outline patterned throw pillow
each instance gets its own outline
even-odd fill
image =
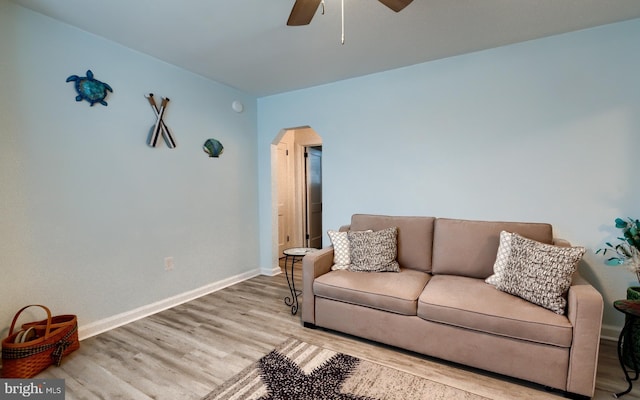
[[[501,279],[504,274],[505,269],[510,257],[511,251],[511,241],[512,233],[501,231],[500,236],[499,247],[497,253],[496,260],[493,268],[494,274],[488,277],[485,281],[487,283],[496,286]]]
[[[584,247],[562,247],[545,244],[529,239],[513,233],[511,240],[511,253],[503,275],[496,286],[500,290],[520,297],[533,303],[551,310],[558,314],[564,314],[566,303],[564,296],[571,284],[573,275],[577,268],[578,264],[585,252]]]
[[[379,231],[361,232],[349,231],[348,236],[351,250],[350,252],[351,264],[348,269],[351,271],[374,272],[400,272],[399,265],[396,260],[397,254],[397,226]]]
[[[347,232],[343,232],[332,230],[328,230],[328,235],[330,239],[334,249],[334,265],[332,266],[332,270],[347,269],[350,264],[350,248],[349,243],[348,236]]]

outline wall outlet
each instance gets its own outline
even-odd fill
[[[174,268],[174,258],[171,256],[167,257],[165,257],[164,260],[165,270],[168,271],[173,270]]]

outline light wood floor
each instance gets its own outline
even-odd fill
[[[65,359],[61,367],[50,367],[37,378],[64,378],[66,382],[66,399],[121,399],[125,400],[150,399],[199,399],[268,352],[287,338],[292,336],[304,341],[411,372],[426,378],[494,399],[558,399],[559,395],[546,392],[543,388],[470,369],[333,332],[302,328],[299,314],[292,316],[289,308],[283,304],[283,297],[289,292],[283,274],[275,277],[259,276],[190,302],[83,341],[80,349]],[[615,343],[602,341],[595,399],[611,399],[611,393],[626,387],[616,356]],[[635,389],[623,399],[640,400],[640,389]]]

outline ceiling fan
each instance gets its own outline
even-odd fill
[[[310,23],[320,4],[324,0],[296,0],[287,22],[287,26],[295,26],[306,25]],[[399,12],[412,2],[412,0],[378,0],[382,3],[394,11]]]

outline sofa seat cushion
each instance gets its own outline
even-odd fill
[[[450,275],[434,275],[418,300],[418,316],[426,320],[507,337],[561,347],[570,347],[572,342],[572,326],[566,316],[557,314],[520,298],[498,290],[480,279]]]
[[[400,268],[400,272],[396,273],[383,272],[379,273],[358,272],[345,270],[331,271],[316,278],[313,284],[313,289],[315,296],[321,297],[405,315],[416,315],[418,298],[432,275],[412,269]]]

